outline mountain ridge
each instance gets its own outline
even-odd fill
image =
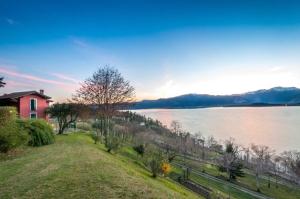
[[[154,100],[144,100],[137,102],[133,104],[132,109],[140,109],[163,108],[194,108],[209,107],[232,106],[268,106],[291,105],[300,105],[300,89],[296,87],[278,87],[280,86],[267,89],[262,89],[254,91],[247,92],[239,94],[223,95],[196,94],[194,93],[186,94],[168,98],[162,98]]]

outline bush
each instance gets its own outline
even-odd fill
[[[171,169],[171,165],[169,163],[165,162],[163,164],[162,162],[161,169],[163,174],[166,175],[170,173]]]
[[[91,135],[92,140],[93,139],[95,144],[100,141],[101,143],[102,140],[100,136],[96,133],[92,132]]]
[[[95,142],[95,144],[100,141],[101,142],[102,142],[104,129],[105,128],[104,123],[104,121],[102,120],[96,120],[96,121],[92,123],[92,129],[95,131],[93,137],[92,137]]]
[[[14,148],[24,143],[26,143],[27,139],[27,134],[17,125],[16,120],[16,109],[13,107],[0,107],[0,152],[4,152],[5,153]]]
[[[93,130],[92,126],[88,123],[86,123],[80,122],[82,123],[77,123],[76,128],[81,130],[88,131],[92,131]]]
[[[137,153],[143,157],[145,151],[145,147],[142,143],[141,145],[134,146],[133,148]]]
[[[53,129],[45,120],[35,119],[33,120],[20,120],[19,122],[21,126],[21,127],[27,131],[30,137],[28,144],[30,146],[41,146],[50,144],[54,143],[54,136]]]
[[[107,149],[108,152],[115,151],[113,152],[117,152],[119,148],[120,149],[122,145],[122,140],[119,136],[115,135],[109,135],[105,138],[106,140],[105,145]]]
[[[0,126],[2,126],[11,121],[15,121],[17,117],[15,116],[17,116],[17,112],[15,107],[3,106],[5,107],[0,107]]]

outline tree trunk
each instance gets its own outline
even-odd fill
[[[259,176],[257,172],[256,174],[256,183],[257,191],[260,192],[260,187],[259,180]]]
[[[64,130],[64,127],[63,126],[59,126],[59,130],[58,133],[59,135],[63,134]]]

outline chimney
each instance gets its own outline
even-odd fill
[[[42,89],[40,89],[40,94],[44,95],[44,90]]]

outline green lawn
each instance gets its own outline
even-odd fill
[[[70,198],[74,199],[78,198],[82,199],[89,198],[194,198],[199,198],[198,196],[171,180],[166,178],[153,179],[150,173],[142,167],[140,163],[133,159],[135,155],[126,147],[120,154],[114,155],[105,152],[102,145],[95,145],[88,135],[80,134],[72,134],[65,136],[56,136],[56,144],[37,148],[26,147],[23,153],[11,159],[0,161],[0,199],[23,198],[28,198],[32,199],[39,198]]]

